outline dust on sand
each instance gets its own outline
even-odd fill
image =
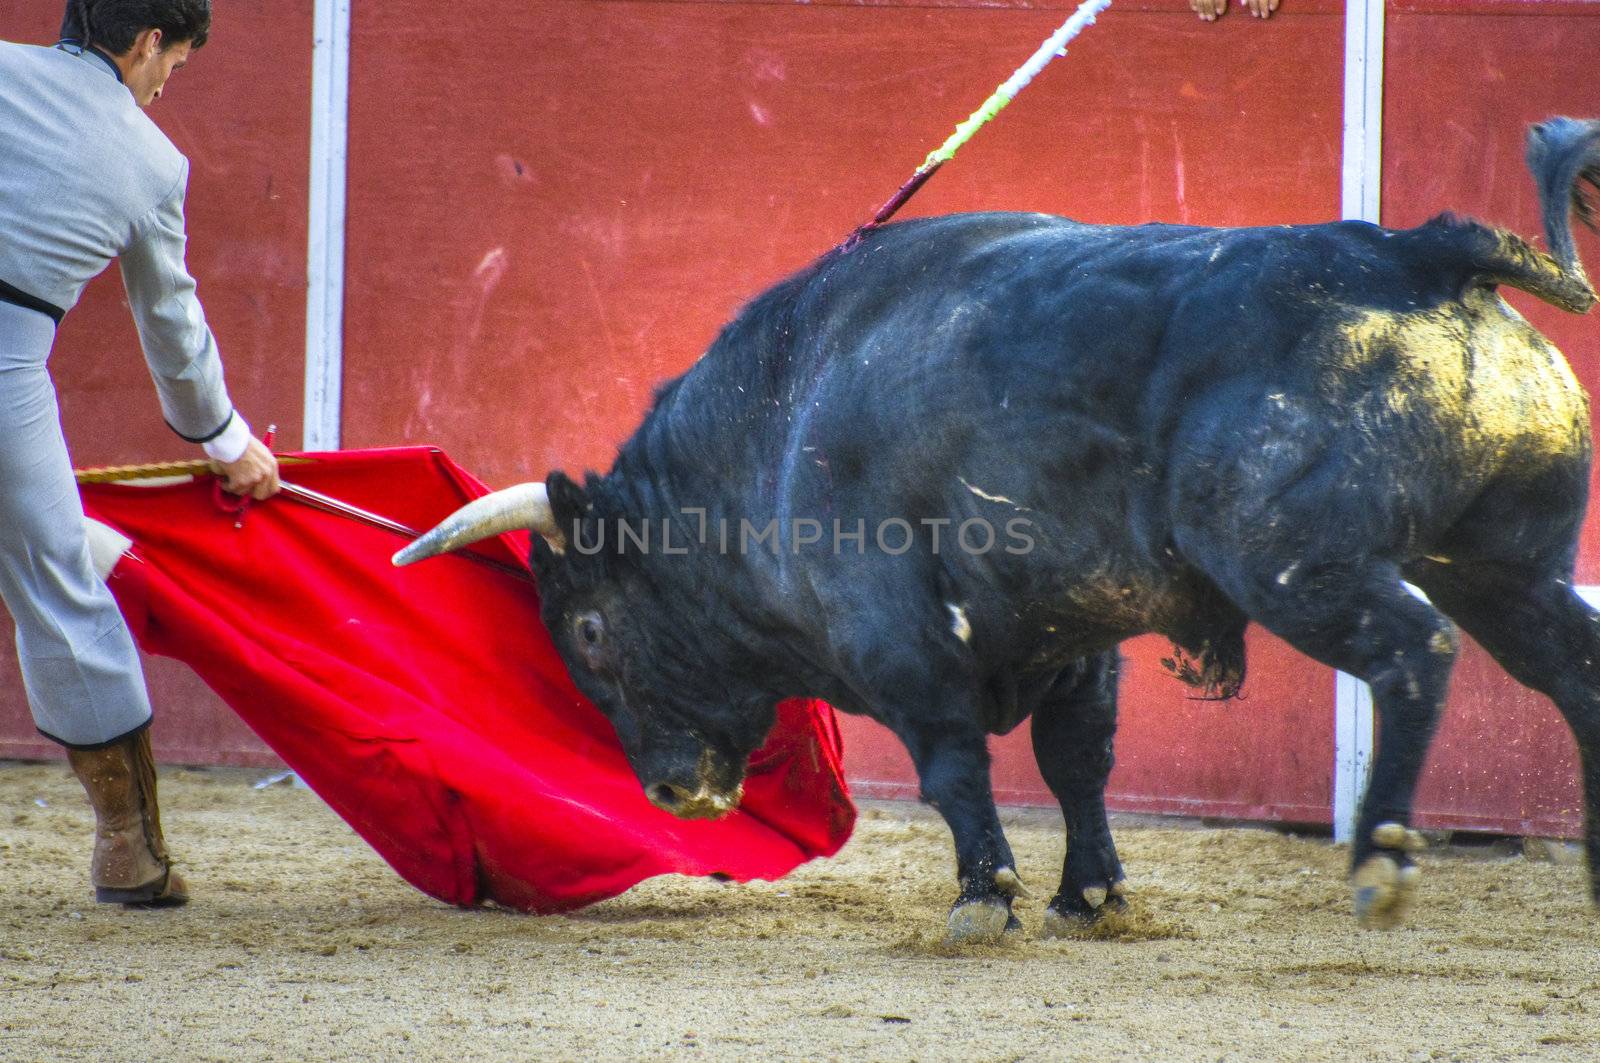
[[[1126,919],[1083,940],[1039,941],[1032,936],[1056,879],[1063,842],[1055,817],[1029,812],[1007,816],[1021,872],[1038,899],[1018,904],[1027,931],[999,945],[949,950],[938,936],[953,890],[949,838],[937,818],[913,805],[871,804],[845,852],[775,883],[736,885],[667,876],[573,916],[543,918],[445,907],[410,889],[307,790],[247,786],[259,773],[165,771],[162,802],[167,832],[196,897],[186,910],[134,913],[91,903],[85,882],[90,818],[77,785],[60,765],[0,765],[0,875],[7,897],[0,935],[0,1059],[719,1058],[1046,1060],[1592,1060],[1600,1057],[1600,922],[1585,901],[1581,867],[1530,861],[1502,846],[1426,853],[1419,903],[1406,929],[1360,932],[1349,914],[1343,851],[1324,840],[1249,829],[1203,830],[1139,823],[1117,827],[1135,903]]]

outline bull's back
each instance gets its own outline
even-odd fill
[[[852,250],[832,253],[754,302],[684,382],[683,395],[723,402],[717,423],[746,425],[737,441],[718,431],[701,450],[727,444],[726,467],[770,469],[749,481],[754,511],[777,499],[778,514],[877,518],[1029,512],[1089,559],[1110,556],[1137,568],[1155,566],[1181,508],[1280,497],[1304,479],[1308,495],[1344,483],[1352,506],[1370,503],[1380,482],[1406,492],[1426,478],[1417,513],[1388,513],[1395,528],[1446,521],[1492,478],[1542,466],[1587,467],[1587,402],[1561,355],[1487,288],[1462,292],[1461,263],[1448,261],[1449,231],[1432,226],[1398,233],[1362,223],[1247,229],[1095,226],[1038,214],[978,214],[906,222],[874,232]]]
[[[1293,363],[1297,340],[1324,320],[1343,283],[1328,249],[1352,238],[1337,227],[1233,230],[1161,225],[1126,227],[1085,225],[1044,215],[956,215],[888,227],[852,250],[827,257],[783,295],[799,306],[783,402],[795,408],[784,461],[815,461],[819,446],[848,459],[829,463],[828,490],[841,487],[840,470],[859,469],[875,499],[895,491],[922,499],[981,473],[987,494],[1031,497],[1036,508],[1075,507],[1064,491],[1107,490],[1132,467],[1160,469],[1171,441],[1196,402],[1238,403],[1230,389],[1264,394],[1304,371]]]
[[[824,284],[852,290],[817,340],[819,361],[838,384],[838,399],[866,394],[893,418],[938,418],[1003,436],[1019,421],[1025,438],[1053,418],[1093,422],[1097,429],[1161,449],[1195,404],[1228,405],[1231,395],[1291,392],[1334,421],[1369,428],[1382,444],[1383,427],[1436,437],[1479,464],[1573,455],[1588,447],[1588,401],[1562,354],[1489,288],[1463,286],[1458,264],[1418,256],[1416,246],[1438,247],[1438,228],[1394,232],[1361,223],[1243,229],[1158,225],[1127,227],[1085,225],[1045,215],[962,215],[905,224],[853,252],[852,279],[830,278]]]

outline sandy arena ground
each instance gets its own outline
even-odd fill
[[[1425,856],[1422,900],[1407,930],[1358,932],[1348,915],[1343,851],[1324,840],[1256,830],[1120,823],[1118,833],[1137,903],[1109,940],[1035,941],[1041,899],[1019,907],[1029,932],[1001,945],[951,951],[938,941],[952,886],[947,832],[929,812],[915,805],[871,804],[841,857],[805,867],[785,881],[741,886],[665,877],[570,918],[449,909],[408,888],[307,790],[249,787],[262,772],[164,772],[164,818],[197,900],[179,912],[130,912],[91,903],[85,881],[91,816],[64,766],[0,765],[0,876],[9,898],[0,935],[0,1059],[576,1059],[581,1058],[1091,1060],[1592,1060],[1600,1058],[1600,921],[1584,902],[1581,867],[1529,860],[1508,845],[1452,848]],[[1024,877],[1041,896],[1053,887],[1063,841],[1053,818],[1029,812],[1007,818]]]

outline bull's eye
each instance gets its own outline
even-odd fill
[[[604,640],[604,623],[602,617],[597,613],[590,612],[579,615],[575,620],[575,629],[584,646],[591,648],[598,648]]]

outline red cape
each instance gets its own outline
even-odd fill
[[[574,687],[540,619],[537,592],[530,581],[455,555],[398,570],[388,560],[404,538],[279,496],[250,507],[240,523],[218,509],[209,478],[169,486],[85,485],[85,510],[135,541],[108,581],[142,648],[188,663],[274,750],[408,882],[438,899],[463,906],[490,900],[515,909],[545,913],[571,909],[620,893],[644,878],[668,872],[772,879],[813,857],[835,853],[850,835],[855,815],[841,768],[841,742],[830,707],[816,701],[786,701],[767,745],[753,757],[741,808],[717,822],[680,820],[648,804],[610,725]],[[422,447],[306,455],[313,463],[284,467],[284,478],[417,529],[426,529],[487,489],[438,450]],[[478,551],[526,572],[526,533],[480,543]]]

